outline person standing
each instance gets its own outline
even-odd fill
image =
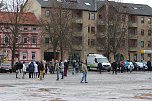
[[[112,64],[113,74],[116,74],[117,76],[117,66],[118,66],[116,61],[115,60]]]
[[[76,66],[76,60],[73,60],[72,65],[73,69],[72,74],[73,76],[75,74]]]
[[[149,59],[147,62],[148,72],[152,71],[151,70],[151,61]]]
[[[33,78],[34,66],[33,62],[32,61],[29,65],[29,78],[33,77],[31,78]]]
[[[26,71],[26,66],[24,61],[23,63],[23,69],[22,70],[23,74],[22,79],[26,78],[25,77]]]
[[[44,66],[42,60],[38,65],[38,67],[40,71],[40,80],[44,79],[43,78],[44,70]]]
[[[102,67],[102,63],[98,63],[98,68],[100,75],[101,73]]]
[[[61,59],[59,64],[60,70],[60,72],[62,77],[60,78],[63,79],[64,77],[64,63]]]
[[[88,72],[85,60],[82,64],[82,75],[83,73],[82,78],[80,83],[84,83],[82,82],[85,81],[85,83],[89,83],[86,81],[87,77],[87,72]]]
[[[64,62],[64,76],[67,76],[68,68],[68,64],[66,59]]]
[[[14,66],[16,73],[16,78],[18,78],[18,64],[17,66],[18,62],[16,62]]]
[[[38,64],[37,66],[36,62],[34,62],[34,78],[37,78],[38,76]]]
[[[20,79],[22,75],[22,71],[23,65],[20,60],[17,65],[18,65],[18,73],[19,79]]]
[[[60,68],[58,60],[56,60],[55,63],[55,68],[57,75],[57,79],[55,80],[59,80],[59,76]]]

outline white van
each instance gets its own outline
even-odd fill
[[[87,57],[87,65],[88,69],[89,69],[93,68],[98,69],[98,63],[102,63],[102,69],[107,70],[109,72],[111,69],[111,65],[107,58],[107,57],[104,56],[100,54],[89,54]]]

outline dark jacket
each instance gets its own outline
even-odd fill
[[[147,61],[147,66],[150,67],[151,67],[151,62],[149,61]]]
[[[23,67],[23,65],[20,61],[17,65],[18,69],[22,69]]]
[[[118,64],[116,63],[118,62],[113,62],[112,64],[112,68],[115,69],[117,69]]]
[[[64,68],[67,69],[68,69],[68,63],[66,62],[64,62]]]
[[[31,63],[29,65],[29,72],[34,72],[34,65],[35,64]]]
[[[44,67],[43,63],[39,63],[38,66],[39,70],[42,71],[44,70]]]

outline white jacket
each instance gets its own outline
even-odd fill
[[[26,72],[26,67],[24,63],[23,66],[22,71],[25,72]]]

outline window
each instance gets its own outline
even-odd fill
[[[27,60],[27,55],[28,57],[27,52],[23,52],[22,54],[23,56],[23,60]]]
[[[141,41],[141,46],[143,49],[144,45],[144,41]]]
[[[144,17],[141,17],[141,23],[144,23]]]
[[[88,28],[88,33],[92,32],[90,30],[90,25]]]
[[[151,18],[148,18],[148,24],[151,24]]]
[[[88,13],[88,18],[90,21],[90,13]]]
[[[91,32],[94,33],[95,33],[95,27],[91,27]]]
[[[90,46],[94,46],[95,44],[95,39],[88,39],[88,45]]]
[[[151,47],[151,41],[148,41],[148,47]]]
[[[89,26],[88,29],[88,33],[95,33],[95,27],[93,26]]]
[[[144,35],[144,29],[141,29],[141,35]]]
[[[36,58],[36,52],[32,52],[32,60],[35,60]]]
[[[24,27],[24,30],[27,31],[29,29],[26,27]]]
[[[23,42],[24,44],[28,43],[28,38],[26,37],[23,38]]]
[[[32,36],[32,44],[36,44],[37,43],[37,39],[36,36]]]
[[[88,14],[89,16],[89,20],[95,20],[95,13],[90,13]]]
[[[50,16],[50,11],[48,10],[45,11],[45,15],[46,17]]]
[[[148,36],[151,36],[151,32],[152,32],[151,30],[148,30]]]
[[[34,27],[33,30],[34,31],[37,29]]]
[[[91,13],[91,20],[95,20],[95,13]]]
[[[49,38],[47,36],[45,39],[45,44],[49,44]]]

